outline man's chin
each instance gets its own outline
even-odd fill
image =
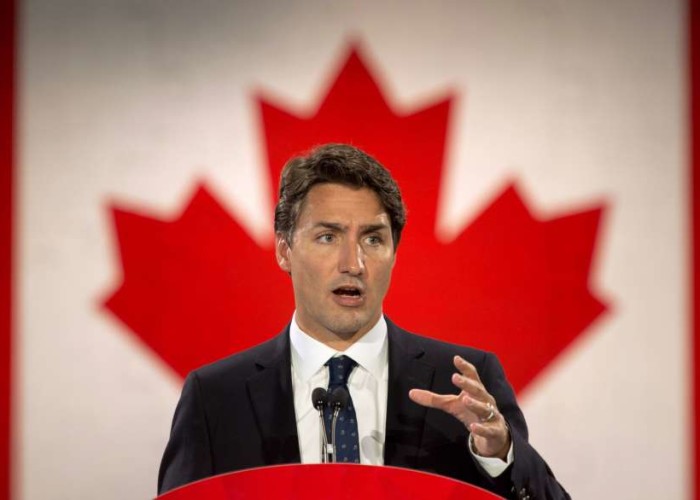
[[[374,326],[375,321],[372,320],[370,315],[357,312],[351,314],[343,315],[347,317],[339,318],[332,322],[330,330],[339,337],[345,339],[349,339],[365,333]]]

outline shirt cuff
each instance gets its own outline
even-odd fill
[[[485,457],[478,455],[475,451],[472,434],[470,432],[468,440],[468,447],[469,451],[482,468],[486,471],[488,475],[495,478],[501,474],[513,463],[514,459],[513,443],[511,438],[511,443],[505,461],[497,457]]]

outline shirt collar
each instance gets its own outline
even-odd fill
[[[301,380],[307,381],[324,366],[328,359],[336,355],[343,354],[349,356],[360,366],[366,370],[378,380],[383,379],[386,368],[387,323],[383,315],[367,333],[343,352],[336,351],[302,331],[297,324],[295,312],[290,325],[290,339],[292,354],[292,366]]]

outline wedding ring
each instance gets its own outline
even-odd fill
[[[481,418],[481,422],[488,422],[492,420],[495,416],[495,409],[491,403],[487,403],[487,407],[490,411],[489,415],[484,418]]]

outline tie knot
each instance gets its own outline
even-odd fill
[[[329,382],[329,386],[346,385],[349,375],[357,364],[352,358],[344,355],[331,358],[326,364],[329,368],[329,374],[330,378]]]

